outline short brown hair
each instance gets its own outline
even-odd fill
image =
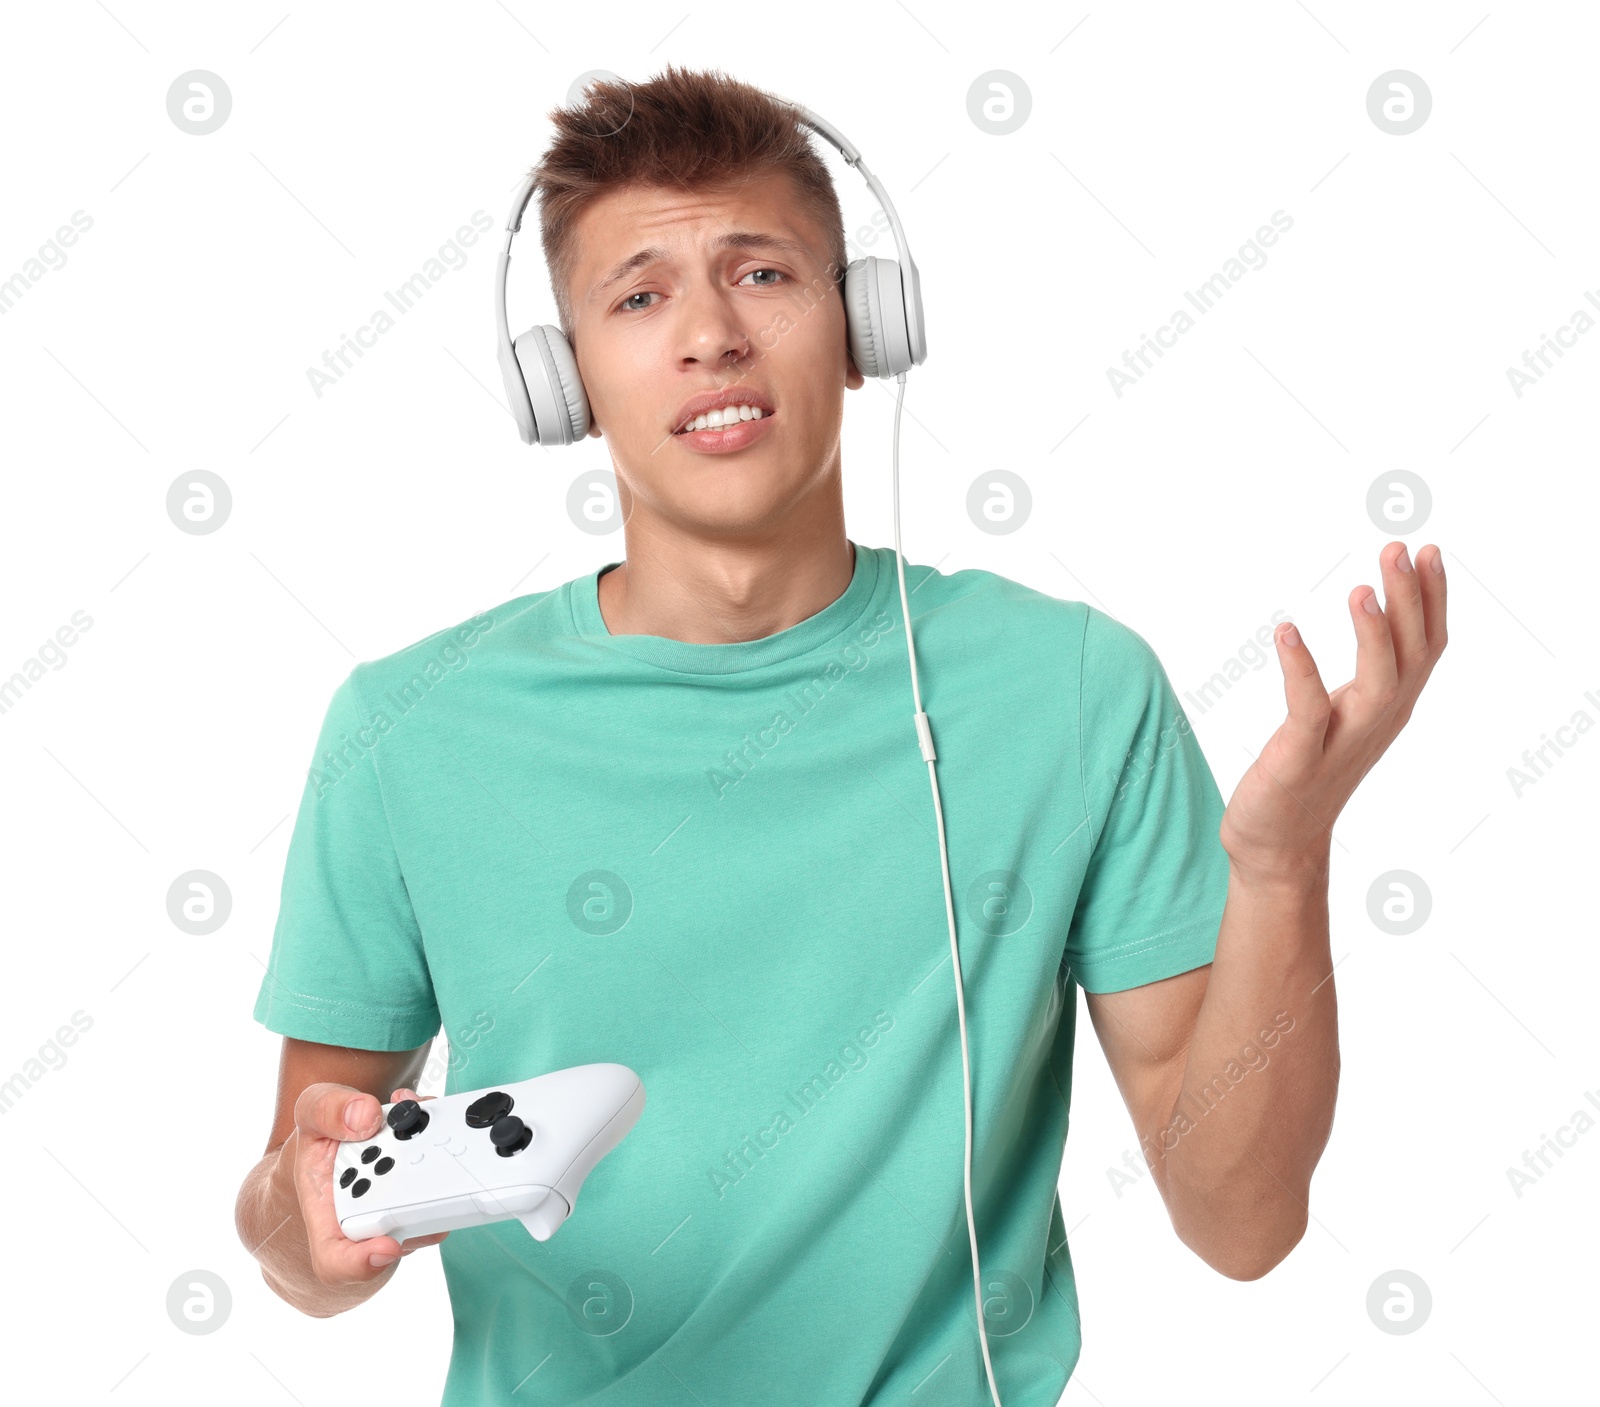
[[[549,111],[557,136],[532,172],[539,201],[542,243],[563,332],[571,340],[575,331],[569,284],[577,259],[575,224],[582,209],[607,192],[631,184],[694,188],[719,186],[774,167],[788,172],[803,210],[826,232],[831,281],[842,281],[847,261],[842,212],[831,176],[787,102],[718,71],[692,71],[670,66],[643,84],[597,79],[588,84],[581,102]]]

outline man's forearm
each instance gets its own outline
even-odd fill
[[[306,1227],[294,1189],[292,1175],[296,1134],[282,1148],[266,1155],[246,1176],[236,1203],[236,1226],[244,1246],[259,1260],[266,1283],[285,1301],[310,1316],[327,1318],[364,1302],[393,1275],[393,1266],[371,1281],[346,1285],[327,1285],[319,1279],[313,1266]]]
[[[1256,1278],[1283,1259],[1303,1235],[1308,1220],[1309,1182],[1331,1131],[1339,1071],[1337,1015],[1328,926],[1326,857],[1322,857],[1299,878],[1250,881],[1233,871],[1205,997],[1196,1018],[1180,1090],[1166,1126],[1149,1147],[1179,1237],[1214,1267],[1235,1278]]]

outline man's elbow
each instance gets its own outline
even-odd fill
[[[1303,1238],[1308,1224],[1308,1217],[1303,1212],[1298,1218],[1272,1234],[1236,1235],[1224,1238],[1209,1239],[1180,1235],[1181,1239],[1211,1268],[1227,1278],[1238,1281],[1254,1281],[1264,1277],[1285,1259]]]
[[[1294,1246],[1290,1245],[1278,1253],[1254,1258],[1224,1257],[1208,1261],[1212,1268],[1227,1278],[1238,1281],[1254,1281],[1262,1278],[1285,1259]]]

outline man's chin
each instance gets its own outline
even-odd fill
[[[673,492],[662,505],[661,518],[694,536],[711,540],[765,540],[782,531],[785,522],[793,518],[798,491],[775,491],[771,480],[749,480],[730,463],[718,481],[704,480],[704,491]]]

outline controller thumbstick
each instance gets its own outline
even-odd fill
[[[490,1131],[490,1139],[500,1156],[508,1157],[528,1146],[532,1139],[532,1131],[519,1116],[507,1115],[495,1121]]]
[[[429,1122],[429,1115],[416,1100],[407,1099],[396,1103],[387,1114],[386,1121],[398,1140],[407,1140],[423,1130]]]

